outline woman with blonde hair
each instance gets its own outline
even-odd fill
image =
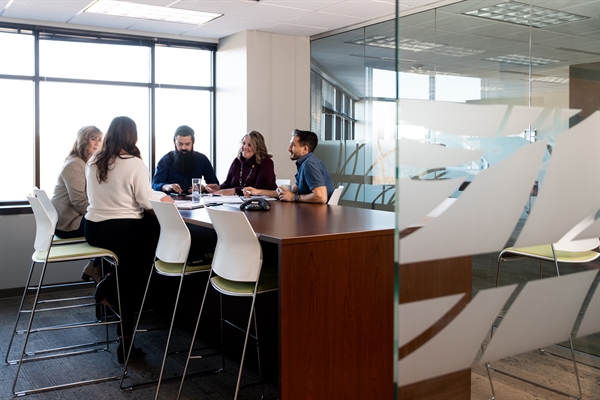
[[[213,184],[207,185],[207,191],[211,193],[225,195],[244,195],[243,191],[245,187],[253,187],[258,189],[273,190],[277,188],[272,156],[268,151],[262,134],[257,131],[250,131],[242,138],[237,157],[233,160],[226,179],[221,185]]]
[[[76,140],[60,171],[51,201],[58,214],[58,221],[55,233],[59,238],[66,238],[82,237],[84,233],[85,215],[89,204],[86,191],[85,166],[90,157],[99,149],[104,135],[96,126],[84,126],[78,131]]]

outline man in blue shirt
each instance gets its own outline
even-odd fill
[[[283,201],[305,202],[316,203],[326,203],[331,196],[334,189],[332,180],[325,166],[313,153],[318,143],[318,139],[316,134],[312,132],[295,129],[292,133],[292,138],[288,150],[291,160],[295,160],[297,168],[296,183],[291,187],[291,191],[281,188],[278,189],[279,199]]]
[[[157,166],[152,183],[153,190],[158,191],[181,193],[191,193],[191,182],[192,178],[204,178],[206,184],[219,183],[211,163],[205,155],[193,150],[193,145],[195,141],[194,130],[188,126],[182,125],[175,130],[174,138],[175,150],[168,153],[162,157]]]

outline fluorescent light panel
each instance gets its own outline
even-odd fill
[[[461,57],[483,53],[485,50],[477,50],[437,43],[425,42],[413,39],[400,39],[398,46],[399,50],[403,50],[417,52],[434,52],[438,54],[456,57]],[[382,35],[376,35],[353,40],[345,43],[360,45],[379,47],[392,49],[396,49],[396,42],[395,38]]]
[[[170,22],[181,23],[193,25],[201,25],[221,16],[222,14],[209,13],[196,11],[165,7],[160,7],[148,5],[132,3],[122,1],[104,0],[98,0],[88,7],[84,12],[143,19]]]
[[[483,59],[489,61],[494,61],[513,64],[538,66],[561,62],[561,60],[547,59],[546,58],[532,57],[515,54],[511,54],[509,55],[487,58]]]
[[[471,11],[465,12],[463,14],[494,20],[541,28],[556,25],[587,19],[588,17],[540,7],[514,1],[511,1]]]

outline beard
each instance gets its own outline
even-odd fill
[[[174,170],[180,173],[184,174],[192,172],[195,168],[195,159],[193,151],[188,151],[184,150],[178,151],[176,149],[174,156],[173,162],[173,166]]]

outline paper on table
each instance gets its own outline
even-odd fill
[[[241,204],[243,201],[239,196],[235,195],[233,196],[219,196],[214,198],[210,197],[203,197],[202,200],[205,204],[208,204],[216,202],[227,204],[229,203],[236,204]]]

